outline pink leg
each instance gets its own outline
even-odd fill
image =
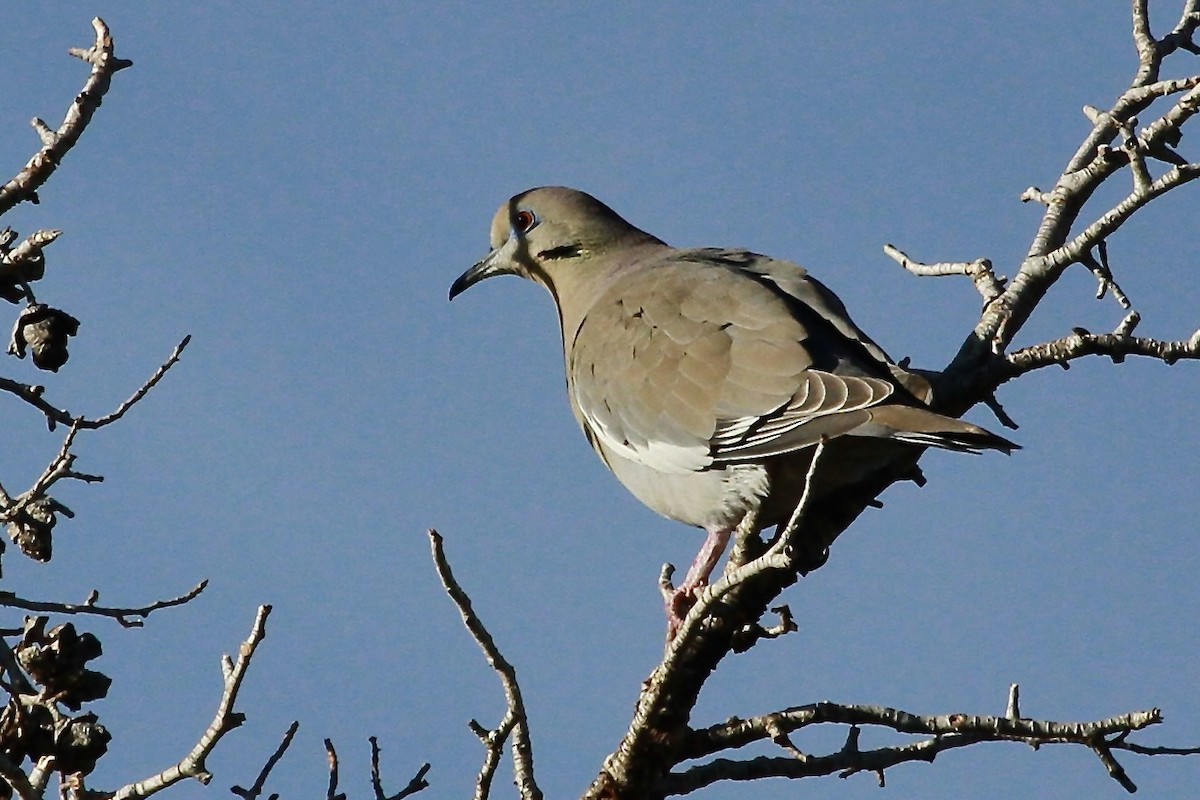
[[[705,585],[725,550],[733,530],[729,529],[709,530],[705,541],[692,563],[682,584],[666,597],[666,609],[668,621],[668,639],[673,638],[682,623],[683,618],[694,602],[694,593],[697,588]]]

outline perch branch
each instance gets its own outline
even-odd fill
[[[617,749],[606,758],[601,772],[584,797],[639,796],[648,793],[678,760],[679,733],[686,730],[688,718],[705,680],[727,654],[745,639],[746,626],[756,624],[773,599],[800,576],[800,565],[810,563],[813,549],[825,549],[815,529],[808,529],[806,519],[812,494],[813,477],[827,446],[823,440],[816,446],[801,497],[787,525],[781,527],[773,542],[760,555],[745,563],[730,562],[718,582],[696,591],[696,600],[667,646],[665,656],[643,685],[630,726]],[[802,520],[806,522],[804,543],[799,535]]]

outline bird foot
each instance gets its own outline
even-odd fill
[[[667,641],[669,642],[673,640],[681,627],[687,614],[696,602],[696,590],[705,584],[690,585],[685,583],[679,587],[664,592],[664,602],[667,620]]]

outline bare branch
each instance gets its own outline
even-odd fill
[[[1005,380],[1048,366],[1068,367],[1070,361],[1089,355],[1104,355],[1119,363],[1128,355],[1152,357],[1171,365],[1181,359],[1200,359],[1200,329],[1187,340],[1171,341],[1117,334],[1092,334],[1080,328],[1070,335],[1050,342],[1019,349],[1006,357]]]
[[[229,665],[228,655],[223,660],[224,689],[213,720],[190,753],[177,764],[147,779],[124,786],[113,794],[113,800],[129,800],[147,797],[187,778],[195,778],[206,785],[213,779],[205,765],[206,758],[225,735],[242,724],[245,715],[233,710],[238,693],[257,646],[265,636],[265,624],[272,606],[264,605],[259,607],[250,635],[241,645],[236,662]]]
[[[1092,748],[1110,776],[1115,780],[1129,793],[1135,793],[1137,788],[1124,769],[1116,760],[1107,745],[1098,743]]]
[[[1125,309],[1129,309],[1133,306],[1127,296],[1115,280],[1108,262],[1106,241],[1101,240],[1096,247],[1100,258],[1093,257],[1091,253],[1085,253],[1080,260],[1093,274],[1097,278],[1098,286],[1096,299],[1101,299],[1110,291],[1120,306]]]
[[[1172,755],[1181,756],[1200,755],[1200,747],[1179,748],[1175,747],[1157,747],[1145,746],[1125,741],[1121,736],[1107,745],[1112,749],[1118,749],[1141,755],[1155,756],[1160,755]]]
[[[4,755],[0,753],[0,776],[12,789],[20,800],[42,800],[42,794],[36,790],[25,773],[21,770],[20,766]]]
[[[331,740],[326,737],[324,744],[326,750],[329,769],[329,778],[326,796],[326,800],[345,800],[346,796],[344,793],[338,793],[337,790],[339,779],[339,759],[337,753]]]
[[[488,663],[499,675],[507,703],[506,719],[511,720],[513,740],[512,754],[517,785],[523,800],[541,800],[542,794],[535,780],[527,715],[513,666],[503,657],[490,634],[474,611],[469,597],[457,582],[445,556],[442,536],[431,528],[428,532],[435,566],[444,587],[459,611],[465,625],[483,652]],[[477,798],[481,787],[477,783]],[[501,738],[496,746],[503,744]]]
[[[735,638],[732,647],[733,652],[745,652],[760,641],[779,638],[785,635],[799,631],[799,627],[795,622],[790,607],[786,605],[780,605],[769,610],[778,615],[779,619],[778,624],[768,627],[756,622],[745,626]]]
[[[1157,79],[1159,66],[1161,59],[1157,45],[1151,33],[1149,23],[1148,0],[1133,0],[1133,37],[1139,58],[1139,74],[1134,83],[1143,84],[1148,81]]]
[[[1180,49],[1198,53],[1194,37],[1200,23],[1197,0],[1188,0],[1172,32],[1156,41],[1149,25],[1148,0],[1135,0],[1132,7],[1132,31],[1140,66],[1130,85],[1107,110],[1085,108],[1093,127],[1049,192],[1030,187],[1021,199],[1040,201],[1047,206],[1025,259],[1012,283],[985,308],[978,324],[946,370],[936,378],[940,410],[959,414],[996,388],[1010,373],[995,365],[1048,290],[1071,264],[1083,263],[1097,274],[1102,294],[1111,288],[1119,302],[1127,303],[1108,269],[1098,270],[1090,252],[1101,247],[1132,215],[1160,196],[1200,176],[1200,163],[1188,161],[1173,150],[1182,137],[1183,128],[1200,110],[1200,75],[1164,80],[1159,78],[1163,59]],[[1126,166],[1131,169],[1133,189],[1124,199],[1073,234],[1085,205],[1107,179]],[[1171,97],[1175,102],[1165,113],[1137,133],[1137,117],[1158,99]],[[1147,165],[1148,158],[1171,166],[1155,180]],[[1124,137],[1122,146],[1114,146],[1116,137]]]
[[[406,797],[428,788],[429,784],[424,777],[432,766],[428,763],[423,764],[405,787],[395,794],[388,796],[383,790],[379,767],[380,751],[377,738],[372,735],[369,739],[371,747],[371,781],[375,800],[402,800]]]
[[[990,259],[980,259],[970,262],[964,262],[925,264],[914,260],[893,245],[887,244],[883,249],[885,253],[912,274],[923,277],[929,276],[965,275],[972,278],[976,289],[987,303],[1002,294],[1006,278],[995,276]]]
[[[190,342],[191,336],[187,335],[176,346],[168,358],[142,386],[113,412],[95,420],[80,420],[81,427],[92,429],[99,428],[117,421],[156,386],[173,366],[179,361],[184,350]]]
[[[1173,168],[1151,184],[1143,191],[1135,190],[1070,241],[1032,263],[1037,266],[1043,265],[1059,272],[1069,264],[1079,262],[1088,251],[1106,239],[1139,210],[1159,196],[1200,176],[1200,164],[1186,164]]]
[[[71,426],[56,456],[18,503],[18,507],[25,501],[39,498],[44,496],[49,487],[62,478],[75,476],[71,469],[74,462],[74,457],[70,451],[80,427],[78,419]],[[97,480],[103,480],[94,476],[88,476]]]
[[[998,421],[1005,427],[1012,430],[1018,430],[1019,426],[1007,412],[997,399],[994,394],[989,394],[983,398],[982,402],[991,410]]]
[[[76,416],[64,409],[57,408],[43,399],[44,387],[39,385],[27,385],[0,376],[0,391],[6,391],[35,407],[45,415],[49,429],[53,431],[57,424],[73,425],[77,423],[80,429],[98,429],[119,420],[137,403],[142,400],[178,361],[192,338],[189,334],[183,338],[167,359],[146,382],[115,410],[109,414],[93,420],[80,416]]]
[[[267,760],[252,786],[248,789],[236,785],[231,788],[231,792],[240,796],[246,800],[256,800],[261,794],[270,773],[286,752],[299,728],[299,721],[293,721],[286,732],[281,743],[274,752]]]
[[[98,595],[95,591],[88,600],[80,604],[49,601],[38,601],[22,598],[9,591],[0,591],[0,606],[15,608],[39,613],[76,614],[113,618],[124,627],[142,627],[144,619],[157,610],[186,604],[201,594],[209,583],[205,579],[185,594],[170,599],[160,600],[145,606],[125,608],[119,607],[108,607],[96,605]]]
[[[956,734],[989,737],[996,740],[1011,740],[1047,743],[1069,742],[1087,744],[1098,738],[1139,730],[1163,721],[1159,709],[1135,712],[1092,722],[1060,722],[1003,716],[969,715],[957,713],[934,716],[917,715],[899,709],[877,706],[821,702],[792,708],[743,720],[734,720],[691,732],[681,748],[682,759],[695,759],[725,750],[743,747],[756,741],[770,740],[780,731],[790,733],[812,725],[833,724],[886,727],[899,733],[943,735]]]
[[[36,119],[32,122],[44,145],[17,175],[0,188],[0,215],[24,200],[37,201],[37,191],[48,179],[66,154],[78,140],[109,89],[112,75],[118,71],[132,65],[131,61],[115,57],[113,41],[108,28],[101,19],[97,18],[92,22],[95,33],[95,43],[88,49],[73,48],[68,52],[93,66],[83,88],[76,96],[57,131],[50,131],[43,121]]]
[[[1104,738],[1108,736],[1126,737],[1129,733],[1161,722],[1161,713],[1154,709],[1087,723],[1064,722],[1024,719],[1007,714],[1003,717],[952,714],[937,716],[921,716],[891,708],[830,703],[816,703],[746,720],[735,720],[688,734],[681,748],[680,760],[694,759],[764,740],[775,742],[789,752],[788,758],[718,759],[665,777],[662,788],[663,794],[684,794],[721,780],[752,780],[764,777],[809,777],[835,774],[848,775],[866,771],[880,775],[885,770],[902,762],[931,761],[943,751],[987,741],[1019,741],[1031,744],[1077,744],[1104,753],[1117,746]],[[830,723],[853,725],[845,747],[835,753],[821,756],[801,753],[787,738],[787,734],[809,726]],[[900,733],[933,735],[927,739],[907,745],[860,750],[856,728],[867,725],[885,727]],[[1109,766],[1116,763],[1108,752],[1105,768],[1128,789],[1132,784],[1122,770],[1113,771]],[[1010,702],[1009,712],[1015,711],[1015,704]]]
[[[490,796],[491,787],[502,756],[502,748],[513,728],[515,718],[510,709],[494,729],[489,730],[473,719],[468,722],[469,729],[479,738],[485,749],[484,760],[477,775],[474,800],[487,800]]]
[[[39,410],[45,415],[49,431],[55,430],[57,424],[71,424],[75,418],[67,411],[56,408],[42,398],[45,387],[40,385],[24,384],[0,376],[0,390],[10,393]]]

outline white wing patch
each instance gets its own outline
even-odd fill
[[[703,446],[675,444],[657,439],[632,441],[622,433],[614,430],[582,405],[577,403],[582,420],[602,447],[620,457],[665,473],[684,474],[700,471],[711,465],[713,461],[708,448]]]

